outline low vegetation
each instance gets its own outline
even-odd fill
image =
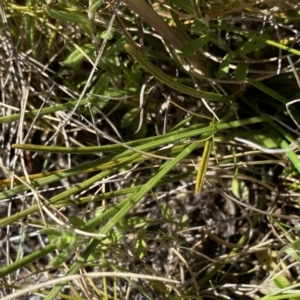
[[[300,118],[299,42],[300,8],[298,1],[263,0],[259,1],[141,0],[106,1],[66,0],[3,0],[0,5],[1,146],[0,212],[1,244],[0,287],[1,299],[211,299],[300,299],[299,184],[300,160],[298,155]]]

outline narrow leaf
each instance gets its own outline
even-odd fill
[[[187,57],[193,54],[201,48],[211,40],[211,39],[210,35],[205,34],[198,38],[185,44],[180,50],[179,52],[182,57]]]
[[[244,62],[240,63],[239,63],[236,68],[235,73],[235,78],[239,81],[243,81],[246,77],[248,73],[249,67],[250,66],[246,63],[242,63]]]

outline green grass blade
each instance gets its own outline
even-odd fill
[[[189,145],[172,161],[168,161],[164,163],[161,167],[159,172],[153,177],[139,190],[135,193],[131,195],[123,201],[125,203],[123,207],[114,215],[100,231],[100,233],[107,233],[128,213],[141,199],[144,195],[148,192],[174,167],[183,159],[199,146],[199,142],[196,142]],[[69,270],[66,275],[72,275],[76,273],[81,266],[97,246],[98,246],[99,242],[98,240],[93,240],[88,247],[84,252],[80,258],[73,264]],[[60,285],[53,288],[46,298],[46,300],[51,300],[55,299],[61,290],[63,285]]]
[[[207,100],[220,101],[227,101],[232,100],[232,97],[219,94],[201,91],[192,88],[175,81],[170,77],[165,74],[146,59],[135,47],[128,44],[125,44],[124,48],[142,67],[163,83],[176,90],[182,93],[198,98],[203,98]]]
[[[50,244],[41,249],[37,250],[21,259],[21,260],[14,262],[9,265],[5,267],[0,268],[0,278],[1,278],[18,270],[27,266],[50,253],[56,249],[56,245],[52,244]]]

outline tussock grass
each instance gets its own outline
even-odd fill
[[[16,1],[6,0],[1,3],[0,44],[1,114],[0,196],[1,212],[1,299],[265,299],[300,299],[299,272],[299,147],[299,17],[300,7],[297,1],[133,1]]]

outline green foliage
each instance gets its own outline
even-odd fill
[[[57,249],[65,251],[69,254],[73,252],[75,248],[78,243],[78,238],[79,238],[71,229],[61,228],[60,229],[60,230],[53,231],[51,228],[49,232],[48,229],[46,229],[42,230],[41,233],[46,234],[47,234],[48,238],[51,243],[56,245]]]
[[[53,4],[45,6],[45,11],[48,13],[51,18],[61,21],[66,22],[70,22],[76,24],[82,29],[84,33],[87,33],[91,38],[92,36],[91,26],[90,24],[86,17],[83,13],[81,13],[78,7],[74,5],[70,5],[70,2],[63,2],[65,1],[59,3],[64,5],[54,6]]]
[[[222,58],[222,60],[219,66],[218,73],[218,77],[221,78],[227,75],[229,71],[229,64],[231,60],[231,56],[227,54]]]
[[[204,19],[200,19],[196,18],[193,23],[191,27],[191,32],[193,33],[202,34],[208,32],[209,29],[207,19],[203,18]]]
[[[245,63],[239,63],[236,68],[235,72],[235,76],[236,80],[240,81],[245,80],[246,77],[248,73],[249,69],[249,65]]]
[[[125,114],[124,115],[121,121],[120,126],[121,128],[125,128],[129,126],[137,117],[138,119],[139,114],[139,110],[138,108],[134,108],[130,110]]]
[[[79,229],[81,229],[85,224],[79,217],[75,216],[70,216],[69,219],[69,221],[74,228]]]
[[[187,57],[191,55],[211,41],[211,39],[210,35],[203,35],[198,38],[194,40],[187,43],[181,48],[180,53],[182,57]]]
[[[285,247],[284,252],[289,255],[294,259],[297,261],[300,261],[300,252],[299,254],[300,246],[300,239],[296,239],[290,246]]]
[[[165,1],[125,0],[118,7],[118,1],[97,0],[93,1],[60,0],[47,2],[38,0],[16,1],[7,0],[0,4],[2,20],[0,27],[1,114],[0,119],[2,137],[0,141],[1,159],[0,201],[4,212],[0,220],[0,227],[7,232],[1,248],[9,250],[0,270],[7,294],[12,291],[44,293],[46,300],[69,297],[65,291],[71,290],[75,298],[123,299],[122,291],[127,291],[129,298],[172,299],[240,298],[241,294],[236,283],[248,285],[252,282],[260,286],[246,292],[254,298],[270,299],[298,299],[298,285],[290,286],[299,276],[291,263],[299,260],[299,233],[291,224],[299,219],[298,201],[300,162],[298,152],[298,102],[288,102],[299,98],[298,68],[300,52],[297,47],[300,8],[297,1],[280,2],[202,1],[169,0]],[[289,245],[282,250],[288,258],[281,262],[275,255],[282,242]],[[47,290],[33,284],[25,286],[27,276],[34,282],[44,282]],[[51,276],[62,280],[54,285],[48,284]],[[64,282],[63,277],[77,275],[82,277]],[[142,91],[145,101],[141,111],[140,103]],[[202,166],[196,181],[198,165]],[[49,265],[54,272],[48,272]]]
[[[92,58],[94,56],[93,54],[95,53],[96,49],[95,45],[91,44],[86,44],[88,45],[85,45],[79,49],[76,49],[60,64],[71,67],[75,67],[78,64],[83,60],[85,56],[90,57],[92,54]]]
[[[252,52],[265,47],[266,45],[266,40],[262,39],[255,39],[249,38],[246,42],[241,45],[235,52],[236,56],[240,56],[241,58],[245,58],[248,54]]]

